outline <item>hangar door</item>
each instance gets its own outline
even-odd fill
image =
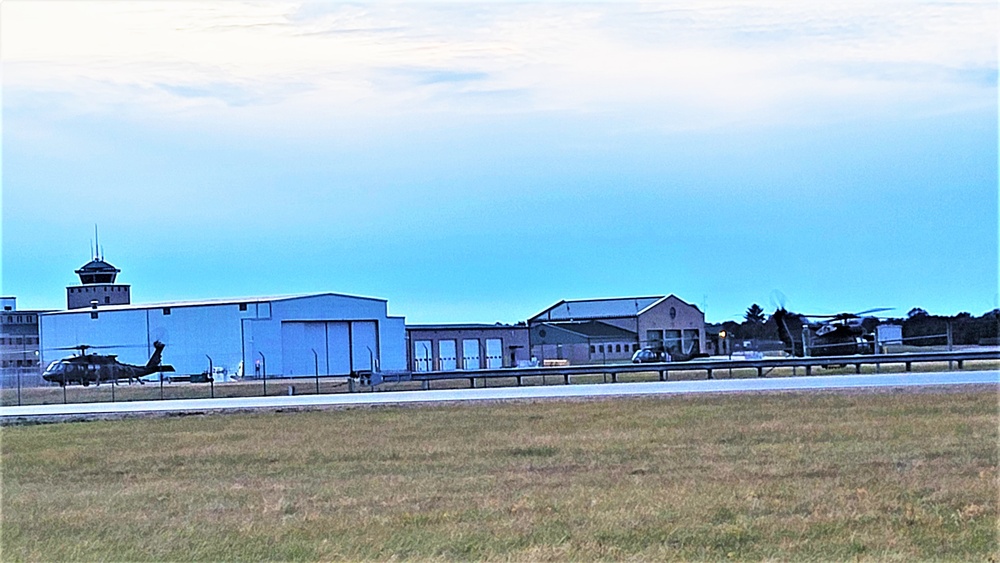
[[[310,376],[315,374],[318,365],[319,375],[347,375],[356,370],[369,369],[370,363],[377,363],[378,354],[377,335],[377,323],[373,321],[286,321],[281,324],[282,338],[282,352],[283,376]]]

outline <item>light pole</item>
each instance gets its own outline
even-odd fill
[[[731,362],[732,359],[732,354],[731,345],[727,345],[726,340],[727,334],[725,330],[719,331],[720,342],[726,350],[728,357]],[[730,379],[732,376],[732,367],[730,363],[729,369],[729,373]]]

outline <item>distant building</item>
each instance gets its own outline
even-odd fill
[[[480,324],[406,325],[408,358],[408,366],[411,371],[443,371],[461,369],[495,369],[528,365],[530,361],[528,327],[522,323],[517,325],[498,324]]]
[[[0,316],[0,387],[12,387],[17,385],[17,379],[21,378],[21,385],[35,385],[40,381],[40,375],[39,314],[46,312],[39,310],[18,310],[15,297],[0,297],[0,305],[2,309]]]
[[[572,363],[593,363],[628,360],[635,350],[642,348],[688,353],[695,352],[706,353],[704,312],[674,295],[664,296],[632,297],[601,299],[563,300],[540,312],[529,319],[532,355],[542,360],[554,358],[568,360]]]

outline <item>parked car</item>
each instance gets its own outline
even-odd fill
[[[667,353],[647,348],[643,348],[634,353],[632,357],[632,363],[648,363],[667,362],[671,361],[670,355]]]

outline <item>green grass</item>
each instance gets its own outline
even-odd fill
[[[438,559],[539,560],[637,559],[642,560],[986,560],[998,553],[998,421],[996,388],[912,393],[767,394],[381,408],[131,419],[2,428],[2,561]]]

